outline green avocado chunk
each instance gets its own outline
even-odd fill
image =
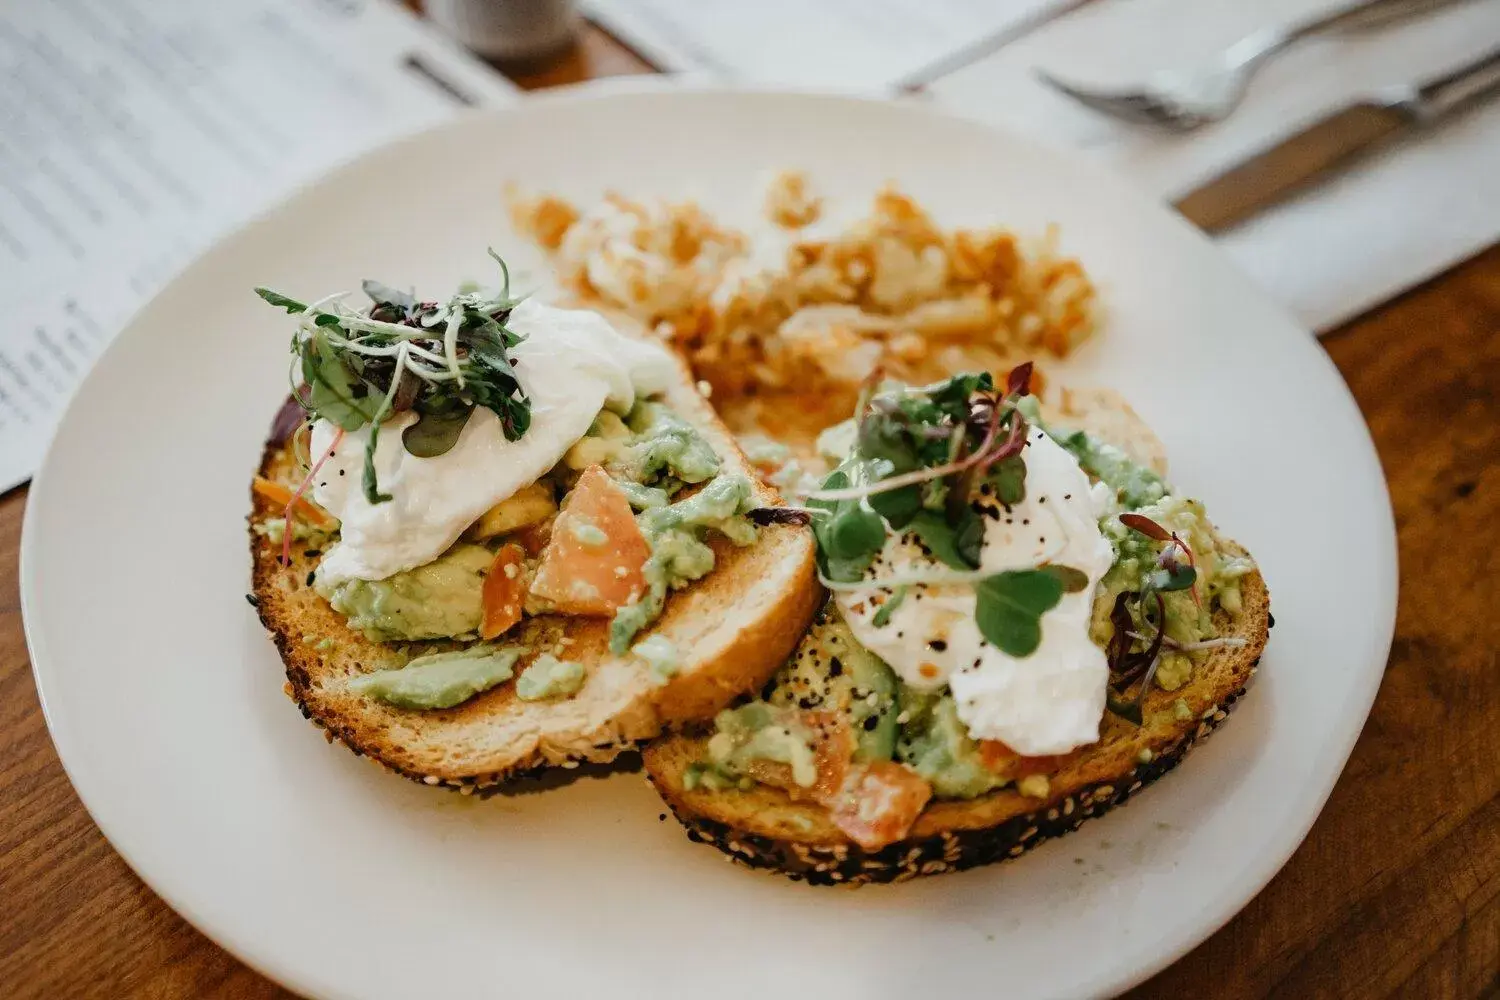
[[[977,745],[958,716],[955,701],[946,691],[939,696],[918,693],[906,688],[905,720],[896,749],[896,758],[911,767],[932,784],[935,795],[941,798],[972,799],[1006,783],[983,765]]]
[[[633,409],[626,421],[636,436],[623,461],[624,470],[630,479],[643,484],[651,484],[666,474],[688,484],[706,481],[719,473],[721,463],[718,456],[692,425],[661,403],[642,402]]]
[[[858,643],[831,603],[815,622],[785,666],[776,675],[767,700],[774,705],[820,711],[835,711],[844,714],[856,739],[856,760],[891,760],[895,746],[900,708],[898,679],[886,663]]]
[[[526,651],[522,647],[481,644],[461,650],[431,654],[415,658],[399,669],[377,671],[354,678],[349,684],[350,690],[401,708],[421,710],[451,708],[513,677],[515,661]]]
[[[399,641],[476,636],[483,614],[482,590],[484,577],[494,557],[485,546],[460,543],[430,563],[376,581],[350,580],[328,587],[320,577],[314,579],[314,589],[348,620],[349,625],[373,641]]]
[[[788,765],[795,782],[802,787],[812,787],[817,781],[817,766],[813,735],[798,720],[795,712],[763,702],[751,702],[742,706],[721,711],[715,718],[716,733],[708,742],[708,758],[720,773],[737,776],[753,761],[758,760]]]
[[[618,609],[611,623],[611,651],[620,656],[628,650],[635,636],[661,614],[669,591],[706,576],[715,566],[714,552],[703,539],[709,529],[718,531],[740,546],[755,542],[757,527],[743,515],[754,503],[751,483],[745,476],[727,473],[718,475],[692,496],[667,506],[647,508],[637,516],[637,522],[652,552],[643,568],[648,591],[637,600]]]
[[[582,664],[572,661],[561,660],[548,653],[542,653],[521,674],[517,680],[516,689],[517,696],[524,701],[539,701],[572,696],[580,690],[588,676]]]

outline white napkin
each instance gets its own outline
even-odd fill
[[[1381,87],[1438,76],[1500,45],[1500,0],[1474,0],[1382,28],[1320,36],[1276,57],[1256,75],[1244,103],[1228,120],[1181,137],[1113,121],[1083,108],[1037,81],[1037,66],[1080,84],[1126,84],[1144,79],[1153,69],[1188,65],[1261,26],[1295,21],[1340,5],[1329,0],[1102,0],[1041,28],[927,88],[938,102],[1068,146],[1080,147],[1114,166],[1169,202],[1295,128]],[[1268,211],[1220,238],[1220,243],[1255,280],[1315,330],[1326,330],[1500,240],[1500,102],[1499,98],[1423,134],[1416,135],[1297,200]]]
[[[634,47],[663,71],[704,73],[732,80],[866,91],[923,83],[994,48],[1025,25],[1083,0],[744,0],[582,0],[586,14]]]

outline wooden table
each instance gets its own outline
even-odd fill
[[[1390,485],[1400,539],[1401,595],[1396,638],[1379,698],[1345,772],[1311,834],[1274,881],[1229,924],[1180,962],[1128,995],[1133,999],[1190,997],[1500,997],[1500,502],[1500,246],[1330,334],[1324,341],[1370,424]],[[25,489],[0,498],[0,997],[272,997],[286,994],[208,941],[157,898],[110,848],[77,800],[49,740],[29,670],[19,605],[17,559]],[[568,59],[541,72],[514,74],[523,87],[537,87],[650,69],[607,36],[591,30]]]

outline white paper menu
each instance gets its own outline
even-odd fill
[[[508,82],[393,4],[377,0],[0,0],[0,293],[8,305],[0,334],[0,491],[31,476],[70,392],[106,342],[151,294],[212,241],[315,175],[383,141],[437,122],[469,105],[507,102],[517,93]]]

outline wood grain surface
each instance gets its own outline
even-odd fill
[[[1370,426],[1388,477],[1399,534],[1401,589],[1396,638],[1379,697],[1347,768],[1311,834],[1273,882],[1223,929],[1167,971],[1127,995],[1133,1000],[1185,997],[1500,998],[1500,490],[1500,251],[1499,246],[1329,335],[1323,342],[1351,387]],[[163,904],[110,848],[77,800],[48,738],[30,671],[18,603],[18,544],[26,493],[22,488],[0,499],[0,997],[264,998],[288,995],[216,947]],[[575,51],[549,68],[512,74],[524,87],[548,86],[596,76],[648,71],[645,63],[592,28]]]

